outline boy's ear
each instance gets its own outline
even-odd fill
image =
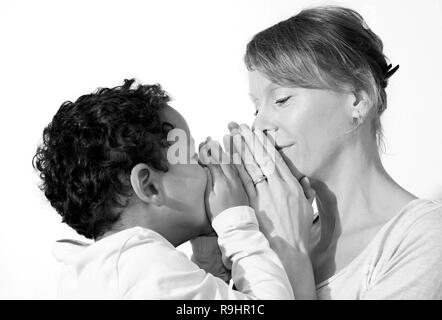
[[[143,163],[139,163],[132,168],[131,173],[130,179],[132,187],[135,193],[140,200],[147,204],[152,204],[160,207],[163,203],[163,199],[160,187],[159,178],[158,173],[153,170],[147,165]]]

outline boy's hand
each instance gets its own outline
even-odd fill
[[[240,178],[235,167],[231,162],[228,156],[223,151],[218,142],[209,140],[201,144],[199,150],[199,155],[200,161],[205,167],[208,180],[205,195],[206,212],[210,221],[223,211],[229,208],[239,206],[249,206],[249,201],[247,195]]]
[[[190,240],[193,252],[191,258],[192,261],[207,272],[221,279],[228,284],[231,279],[231,274],[230,270],[225,267],[222,261],[222,255],[220,250],[218,246],[218,239],[216,234],[213,230],[213,232],[209,234],[204,236],[200,236]]]

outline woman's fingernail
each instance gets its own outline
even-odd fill
[[[242,131],[246,130],[250,130],[250,129],[246,124],[242,124],[239,126],[239,130]]]

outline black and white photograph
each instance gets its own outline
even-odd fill
[[[60,0],[5,0],[0,3],[1,171],[0,300],[184,300],[170,312],[182,318],[241,315],[270,316],[266,300],[442,300],[442,0],[357,0],[335,1],[297,0]],[[203,300],[243,301],[241,305],[224,304],[205,306]]]

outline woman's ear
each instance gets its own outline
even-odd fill
[[[132,187],[135,193],[140,200],[147,204],[152,204],[157,206],[161,206],[163,197],[161,195],[160,184],[158,179],[159,175],[147,165],[143,163],[139,163],[132,168],[131,173],[130,179]]]
[[[361,90],[357,91],[353,92],[352,100],[351,117],[353,118],[353,122],[357,123],[357,125],[359,125],[363,123],[366,119],[369,113],[370,109],[370,103],[369,98],[365,91]]]

